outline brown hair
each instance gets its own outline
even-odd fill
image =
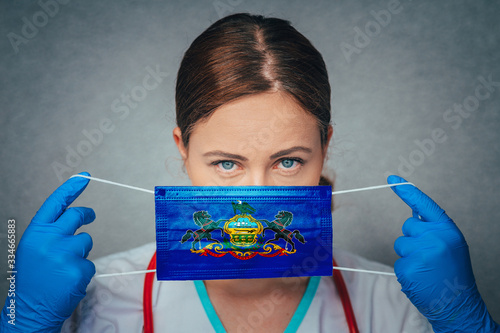
[[[195,124],[199,121],[207,118],[219,107],[242,96],[273,91],[283,91],[293,98],[300,105],[317,119],[323,146],[327,143],[328,128],[331,119],[330,95],[331,91],[325,64],[321,55],[311,43],[286,20],[242,13],[227,16],[215,22],[194,40],[184,55],[178,72],[176,84],[176,121],[181,131],[184,147],[188,146],[190,134]]]

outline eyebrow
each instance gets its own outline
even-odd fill
[[[204,154],[203,155],[204,157],[213,156],[218,156],[227,158],[241,160],[241,161],[245,161],[249,160],[245,157],[241,155],[224,152],[219,150],[214,150],[216,151],[211,151]]]
[[[278,152],[270,156],[270,159],[274,159],[280,157],[293,153],[297,151],[302,151],[308,153],[312,153],[312,149],[307,147],[301,146],[295,146]]]
[[[213,156],[217,156],[244,161],[245,161],[249,160],[247,158],[241,155],[230,153],[225,152],[220,150],[214,150],[203,154],[204,157]],[[297,151],[302,151],[307,153],[311,153],[312,149],[307,147],[301,146],[296,146],[280,151],[279,151],[270,156],[270,159],[274,159],[277,158],[293,153]]]

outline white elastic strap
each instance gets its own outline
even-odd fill
[[[76,177],[80,177],[108,184],[114,185],[131,189],[145,192],[149,193],[154,194],[154,191],[141,188],[124,184],[119,183],[106,180],[94,177],[87,176],[78,174],[74,175],[73,174],[70,178]]]
[[[341,194],[355,192],[371,190],[386,188],[395,186],[404,185],[411,185],[416,186],[412,183],[410,182],[407,182],[403,183],[397,183],[385,185],[372,186],[368,187],[353,189],[348,190],[344,190],[336,191],[332,192],[332,195],[336,195]]]
[[[80,177],[90,179],[95,181],[118,186],[149,193],[154,194],[154,191],[119,183],[106,180],[94,177],[77,174],[70,177],[71,178],[76,177]],[[385,188],[402,185],[411,185],[416,186],[410,182],[405,183],[399,183],[384,185],[373,186],[361,188],[346,190],[336,191],[332,192],[332,195],[335,195],[347,193],[362,191],[372,190]],[[385,275],[395,276],[395,274],[390,272],[386,272],[369,270],[358,269],[342,267],[333,267],[333,269],[340,270],[358,272]],[[117,273],[101,274],[95,276],[96,278],[128,275],[137,274],[143,274],[151,272],[155,272],[157,270],[142,270],[138,271],[134,271]]]
[[[76,177],[80,177],[104,183],[118,186],[135,190],[142,191],[148,193],[154,194],[154,191],[141,188],[120,183],[110,181],[94,177],[77,174],[70,177],[71,178]],[[384,185],[373,186],[361,188],[346,190],[336,191],[332,192],[332,195],[335,195],[347,193],[363,191],[386,188],[395,186],[404,185],[411,185],[416,186],[410,182],[406,182],[404,183],[399,183]]]
[[[111,273],[96,275],[95,278],[120,276],[139,274],[144,274],[149,273],[156,272],[156,269],[151,269],[149,270],[144,270],[134,271],[115,273]],[[343,267],[333,267],[334,271],[335,270],[358,272],[375,274],[391,276],[395,276],[395,273],[390,272],[378,271],[370,270],[358,269]]]
[[[156,272],[156,269],[152,269],[148,270],[142,270],[125,272],[113,273],[101,274],[94,276],[97,277],[106,277],[121,276],[139,274],[143,274],[147,273]]]

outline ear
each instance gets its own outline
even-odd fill
[[[323,149],[323,157],[326,157],[328,148],[333,134],[333,129],[332,125],[329,125],[328,128],[327,137],[327,141],[326,139],[325,145]]]
[[[188,156],[187,149],[184,145],[182,138],[182,133],[180,128],[179,127],[175,127],[173,131],[173,137],[181,156],[184,162],[186,162],[187,156]]]

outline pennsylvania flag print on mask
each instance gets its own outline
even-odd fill
[[[157,280],[189,280],[236,279],[305,276],[332,276],[332,229],[331,206],[332,188],[328,186],[208,186],[204,187],[190,186],[156,186],[155,193],[157,259]]]

